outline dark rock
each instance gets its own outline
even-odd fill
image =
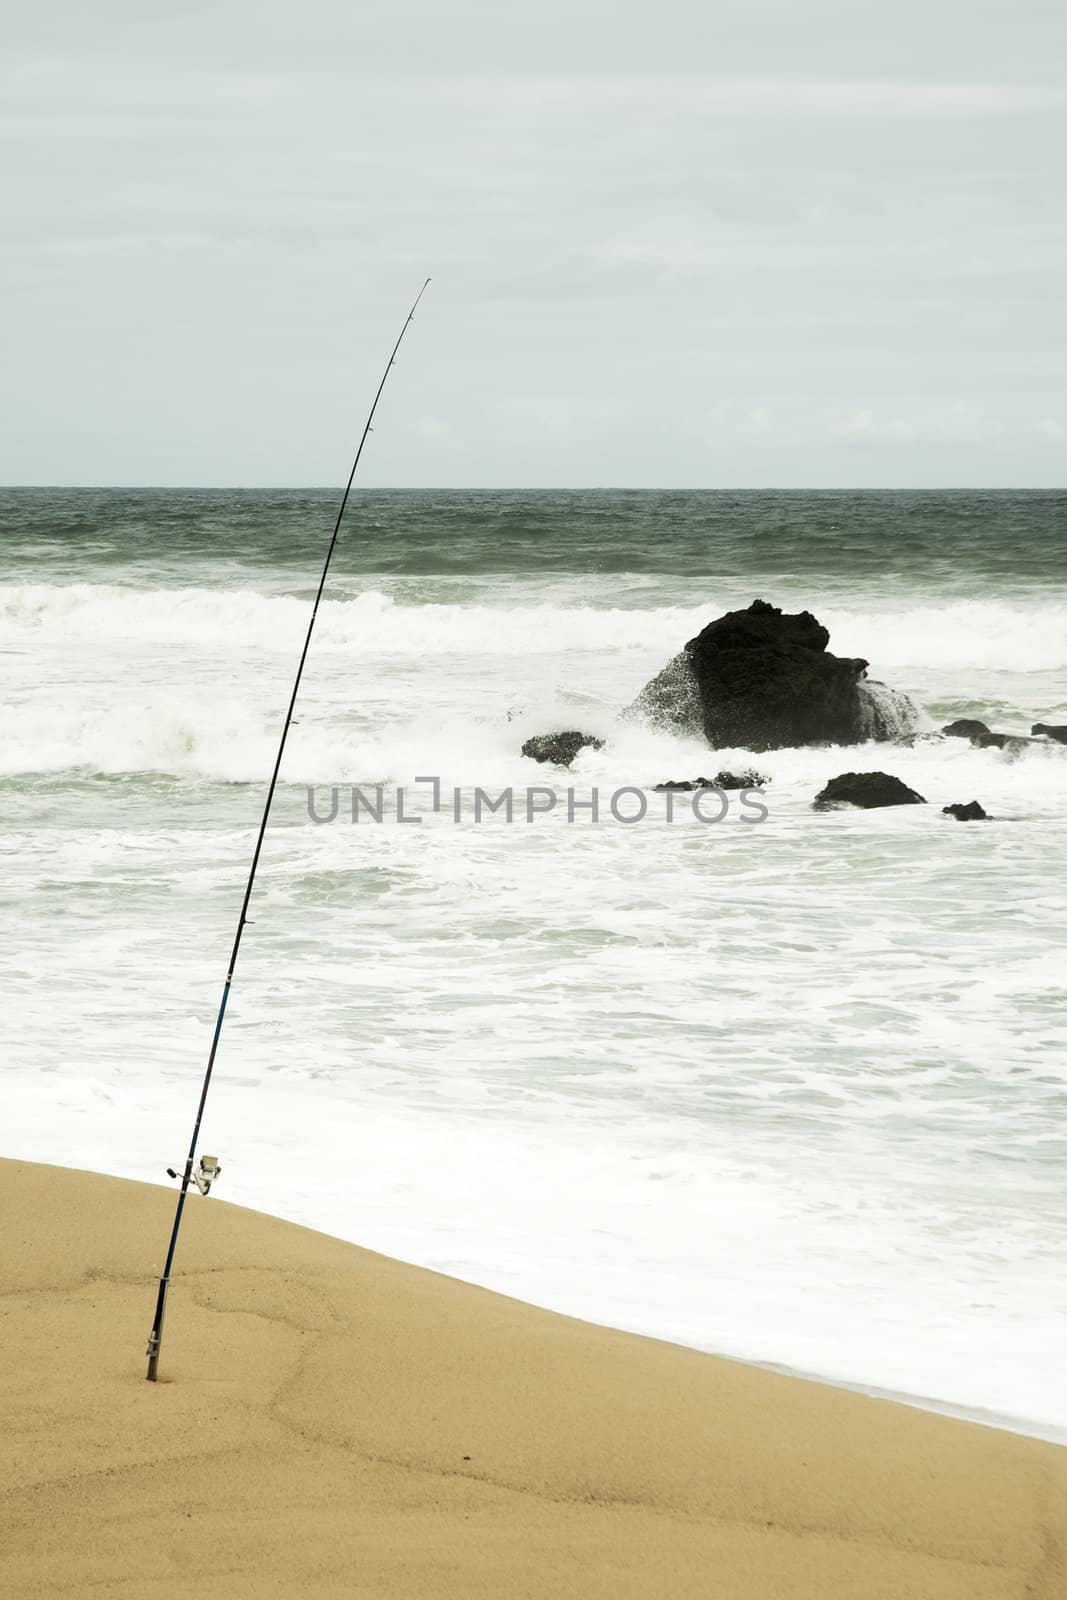
[[[943,813],[953,816],[956,820],[963,821],[988,819],[988,815],[978,801],[973,801],[969,803],[957,803],[943,807]]]
[[[726,790],[739,790],[747,788],[760,788],[771,782],[769,778],[752,769],[747,769],[738,775],[728,770],[720,770],[714,780],[714,786]]]
[[[1067,744],[1067,725],[1048,725],[1039,723],[1033,725],[1031,729],[1031,735],[1043,735],[1051,738],[1062,744]]]
[[[521,754],[541,762],[568,767],[580,750],[586,748],[602,749],[604,741],[578,731],[571,730],[536,736],[525,741],[521,748]]]
[[[642,691],[630,710],[674,731],[703,734],[714,748],[735,747],[757,750],[824,742],[848,743],[898,737],[912,728],[916,710],[907,697],[866,680],[867,662],[861,658],[839,658],[828,652],[829,633],[810,613],[788,614],[758,599],[748,609],[727,613],[704,628]]]
[[[714,788],[725,790],[739,790],[749,788],[761,788],[769,782],[768,778],[754,771],[747,771],[739,775],[724,770],[719,772],[714,779],[678,780],[667,781],[653,786],[654,791],[691,791]]]
[[[991,735],[991,731],[985,723],[974,719],[960,719],[950,723],[942,728],[942,733],[948,736],[963,737],[973,739],[985,735]]]
[[[863,808],[874,808],[905,804],[926,803],[923,797],[894,776],[881,772],[845,773],[830,780],[813,802],[816,807],[822,809],[845,804]]]

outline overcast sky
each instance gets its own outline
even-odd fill
[[[361,476],[365,485],[1061,485],[1067,482],[1065,206],[1067,11],[1061,0],[658,0],[302,0],[180,0],[42,0],[5,13],[0,102],[3,141],[0,480],[8,483],[331,484],[342,478],[386,355],[423,277],[434,278],[390,382]]]

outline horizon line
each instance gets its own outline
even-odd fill
[[[809,493],[813,494],[960,493],[1067,493],[1067,484],[984,483],[869,485],[826,484],[814,485],[786,484],[687,485],[667,484],[630,485],[605,483],[601,484],[548,484],[544,485],[488,484],[353,485],[351,493],[454,493],[458,494],[495,493],[536,494],[542,493],[699,494]],[[340,484],[320,483],[101,482],[97,483],[0,482],[0,493],[13,491],[112,492],[309,492],[334,493],[344,487]]]

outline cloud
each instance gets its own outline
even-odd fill
[[[647,106],[743,116],[795,112],[831,115],[890,116],[962,115],[1027,112],[1064,106],[1067,92],[1039,82],[930,81],[847,76],[821,79],[787,75],[772,77],[530,75],[515,71],[474,76],[445,69],[426,79],[404,71],[378,72],[360,90],[379,103],[401,98],[438,98],[478,106],[523,111],[551,109],[576,111]],[[50,127],[91,107],[95,118],[115,127],[123,112],[135,110],[155,118],[178,114],[189,97],[206,91],[204,113],[212,122],[248,110],[321,96],[326,62],[313,69],[297,64],[265,73],[237,65],[189,60],[171,62],[166,74],[145,78],[117,60],[103,66],[101,82],[79,88],[80,67],[76,59],[41,62],[34,74],[12,74],[6,85],[4,117],[25,117],[24,130],[45,120]],[[71,98],[68,111],[60,104],[45,110],[42,102],[65,93]]]
[[[861,437],[866,438],[911,436],[915,430],[914,423],[901,418],[883,420],[879,418],[873,408],[864,408],[854,412],[841,421],[831,425],[831,432],[846,437]]]
[[[451,432],[449,425],[437,417],[428,415],[418,419],[417,430],[423,439],[433,443],[439,443],[450,438]]]
[[[441,87],[441,92],[467,103],[538,113],[655,106],[711,116],[747,117],[779,114],[820,117],[931,118],[1017,115],[1062,107],[1067,101],[1066,93],[1039,83],[1001,84],[993,82],[930,82],[851,78],[823,80],[780,77],[727,79],[680,77],[615,78],[570,77],[512,78],[502,82],[463,78]]]
[[[864,407],[830,420],[829,431],[834,437],[873,442],[898,440],[967,440],[978,441],[1002,436],[1007,428],[1002,420],[965,401],[953,401],[942,405],[919,407],[907,414],[889,414],[874,407]]]
[[[769,407],[765,405],[758,405],[747,410],[738,426],[738,433],[750,436],[759,436],[768,434],[773,429],[773,416]]]

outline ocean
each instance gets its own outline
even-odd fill
[[[1060,1350],[1067,1299],[1065,892],[1067,745],[981,750],[934,734],[951,717],[977,717],[1008,733],[1067,720],[1067,493],[372,492],[354,494],[319,620],[235,980],[200,1148],[220,1155],[219,1195],[582,1318],[1049,1430],[1067,1429],[1067,1385]],[[338,495],[334,491],[0,490],[0,647],[4,671],[0,781],[4,834],[4,1154],[160,1182],[184,1157],[268,773]],[[716,752],[620,715],[642,686],[706,621],[756,598],[817,614],[837,654],[858,655],[923,709],[920,734],[910,745]],[[733,803],[720,822],[700,820],[682,796],[670,821],[654,784],[743,765],[767,777],[760,822]],[[930,803],[876,811],[813,812],[812,797],[834,773],[878,768],[898,775]],[[564,726],[602,738],[560,774],[520,755],[525,737]],[[961,826],[940,808],[975,798],[994,820]],[[158,1272],[166,1240],[145,1236],[145,1273]],[[475,815],[475,788],[516,806]],[[543,793],[526,821],[529,786],[554,786],[554,808]]]

